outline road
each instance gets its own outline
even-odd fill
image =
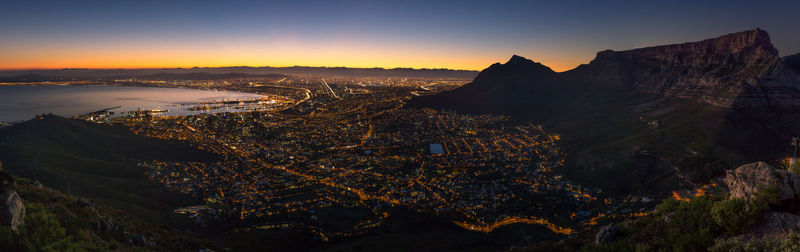
[[[342,99],[337,95],[335,93],[329,85],[324,79],[325,78],[321,79],[324,85],[329,91],[332,95],[334,97],[338,99]]]

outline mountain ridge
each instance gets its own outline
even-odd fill
[[[521,87],[539,84],[546,86],[556,86],[572,90],[579,89],[617,89],[690,99],[720,107],[731,107],[737,105],[749,106],[763,101],[742,100],[735,104],[737,97],[751,87],[762,88],[796,89],[800,84],[800,54],[781,57],[772,44],[768,33],[760,29],[733,33],[710,39],[694,42],[640,48],[622,51],[605,50],[597,53],[595,59],[574,69],[558,73],[544,65],[514,54],[505,64],[496,63],[480,72],[472,82],[460,88],[438,95],[446,99],[455,94],[478,98],[492,96],[475,92],[485,92],[491,89],[499,90],[509,87]],[[800,98],[793,95],[788,99],[769,101],[785,107],[800,104]],[[420,97],[418,104],[430,103],[434,105],[448,107],[445,103],[432,101],[428,98]],[[498,87],[492,88],[486,87],[489,83]],[[491,109],[478,110],[492,113]]]
[[[772,45],[769,35],[766,31],[757,29],[749,31],[734,33],[711,39],[696,42],[650,47],[617,52],[613,51],[603,51],[592,61],[566,73],[572,78],[601,85],[608,85],[644,93],[651,93],[692,99],[717,106],[730,107],[734,105],[735,98],[749,86],[767,86],[792,87],[789,81],[774,81],[791,70],[781,68],[783,60]]]
[[[434,95],[417,97],[408,102],[408,106],[452,110],[459,112],[478,114],[486,113],[510,115],[514,121],[533,121],[562,134],[563,148],[569,154],[566,167],[561,171],[570,179],[620,193],[658,194],[677,186],[690,187],[720,174],[722,167],[732,167],[759,159],[778,159],[785,154],[790,136],[800,135],[800,89],[800,55],[779,57],[766,31],[757,29],[700,41],[619,51],[603,51],[591,62],[565,72],[551,73],[533,65],[516,63],[531,61],[515,55],[505,64],[497,63],[482,71],[472,82],[461,87]],[[671,185],[653,176],[689,179]]]

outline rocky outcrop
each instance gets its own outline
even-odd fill
[[[599,52],[593,61],[576,69],[576,73],[585,72],[586,76],[594,81],[605,84],[621,85],[647,92],[654,92],[674,88],[688,88],[728,86],[745,82],[751,82],[778,60],[778,53],[771,43],[769,35],[765,31],[757,29],[749,31],[730,34],[715,38],[696,42],[643,48],[617,52],[609,50]]]
[[[602,226],[595,236],[594,244],[597,245],[608,242],[613,241],[616,237],[619,230],[619,228],[613,224],[609,224],[609,225]]]
[[[114,233],[124,234],[125,230],[124,226],[112,218],[101,215],[98,212],[98,217],[100,217],[100,219],[96,222],[96,226],[97,230],[102,231]]]
[[[771,166],[763,162],[758,162],[743,165],[734,170],[728,170],[724,180],[730,191],[730,196],[734,198],[751,199],[762,189],[769,186],[776,186],[779,191],[781,200],[788,201],[796,201],[800,200],[800,176],[788,172],[783,170],[776,170]]]
[[[772,211],[765,214],[762,221],[757,225],[748,230],[745,234],[740,235],[736,238],[747,240],[752,239],[759,239],[776,240],[783,239],[788,234],[792,232],[796,233],[800,232],[800,215],[784,212],[772,212]]]
[[[12,230],[17,231],[19,226],[22,225],[24,219],[25,213],[25,208],[18,194],[14,191],[10,191],[0,195],[0,223],[6,226],[11,228]]]
[[[575,75],[572,79],[592,85],[612,86],[644,93],[660,94],[671,97],[686,98],[721,107],[760,107],[766,105],[789,107],[800,102],[800,97],[785,90],[798,88],[798,72],[792,57],[781,58],[772,44],[768,33],[759,29],[726,35],[702,41],[644,48],[618,52],[609,50],[598,53],[594,60],[567,73],[567,75]],[[783,96],[769,96],[773,89],[778,90]]]
[[[155,247],[157,244],[154,242],[152,237],[146,236],[142,234],[138,234],[130,238],[129,243],[129,244],[133,246],[150,247]]]
[[[15,231],[18,231],[19,226],[22,225],[25,214],[25,208],[19,196],[14,189],[15,185],[14,179],[7,173],[2,170],[2,164],[0,164],[0,224],[10,228]]]
[[[734,170],[728,170],[725,179],[725,183],[730,188],[730,198],[751,199],[758,194],[760,190],[770,186],[776,186],[779,192],[781,200],[789,206],[796,206],[800,200],[800,176],[784,170],[776,170],[771,166],[763,162],[758,162],[743,165]],[[765,213],[762,220],[756,225],[748,229],[748,231],[734,238],[742,240],[760,239],[764,240],[775,240],[784,239],[786,235],[791,232],[800,233],[800,215],[787,212],[782,212],[770,211]]]

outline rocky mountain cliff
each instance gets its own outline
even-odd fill
[[[0,163],[0,225],[5,226],[16,232],[18,228],[23,222],[25,214],[25,208],[20,198],[15,189],[16,184],[12,176],[11,176],[2,169],[2,163]]]
[[[636,49],[624,51],[602,51],[589,63],[563,73],[555,73],[547,67],[516,55],[504,64],[497,63],[482,71],[472,83],[458,89],[429,98],[420,98],[413,103],[452,108],[470,108],[482,112],[497,111],[506,112],[503,100],[492,100],[493,96],[511,98],[520,92],[543,92],[537,88],[557,86],[562,89],[591,91],[610,88],[633,92],[663,95],[669,97],[686,98],[721,107],[743,106],[747,107],[768,105],[772,106],[789,107],[800,104],[800,93],[796,92],[800,85],[800,54],[786,57],[780,57],[767,32],[758,28],[701,41]],[[480,104],[484,106],[471,105],[463,103]],[[453,99],[458,96],[465,99]]]
[[[763,87],[772,86],[795,88],[800,82],[800,78],[791,83],[792,77],[796,77],[796,73],[786,66],[785,60],[779,57],[778,50],[774,48],[766,31],[758,29],[721,36],[717,38],[694,42],[637,49],[618,52],[608,50],[600,52],[594,60],[564,74],[578,81],[590,82],[596,85],[610,85],[646,93],[654,93],[693,99],[715,105],[728,107],[732,105],[739,94],[749,87]]]
[[[409,106],[454,110],[459,112],[507,114],[520,121],[532,120],[562,134],[562,147],[569,154],[564,174],[572,179],[622,193],[637,191],[652,193],[675,185],[662,178],[686,176],[697,182],[721,174],[723,167],[765,159],[779,158],[785,154],[791,136],[800,136],[800,54],[780,57],[766,30],[755,29],[701,41],[620,51],[602,51],[590,62],[569,71],[557,73],[543,65],[516,55],[504,64],[497,63],[484,70],[470,83],[454,90],[430,96],[417,97],[408,102]],[[671,167],[680,167],[678,176]]]

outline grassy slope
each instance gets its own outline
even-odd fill
[[[188,160],[200,158],[206,159],[215,157],[187,146],[159,141],[134,135],[122,128],[101,125],[53,116],[46,116],[0,130],[0,157],[7,171],[15,175],[41,181],[45,185],[66,192],[70,180],[72,194],[99,200],[133,215],[140,216],[152,221],[166,223],[171,220],[171,210],[175,207],[199,202],[181,194],[167,192],[154,183],[148,182],[144,174],[144,170],[136,166],[136,160],[156,159],[163,160]]]
[[[124,212],[107,206],[101,203],[93,202],[60,192],[47,187],[38,186],[30,180],[18,178],[16,189],[27,209],[28,216],[43,212],[54,215],[59,223],[66,231],[66,235],[70,236],[72,242],[80,247],[90,249],[124,251],[144,251],[148,250],[169,251],[176,251],[197,250],[203,248],[218,249],[215,244],[186,235],[177,233],[165,227],[160,227],[138,218],[131,216]],[[150,247],[130,241],[140,236],[147,237],[155,242],[155,247]],[[106,230],[96,224],[104,218],[120,227],[116,230]],[[28,220],[25,225],[32,225]]]

